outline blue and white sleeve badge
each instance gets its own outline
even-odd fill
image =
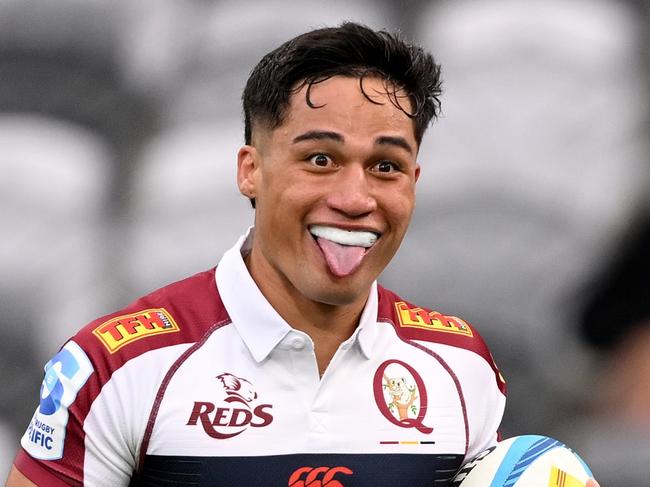
[[[33,416],[27,430],[21,440],[22,447],[34,458],[46,460],[55,460],[63,457],[64,444],[69,416],[68,408],[75,400],[78,393],[94,370],[91,363],[86,354],[75,342],[69,341],[45,366],[45,374],[40,391],[40,403]]]

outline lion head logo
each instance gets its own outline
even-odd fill
[[[252,383],[245,379],[241,378],[229,373],[224,373],[215,377],[220,380],[227,395],[237,397],[246,403],[250,403],[258,397],[257,393],[254,389]]]

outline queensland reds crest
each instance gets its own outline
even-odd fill
[[[269,425],[273,420],[273,416],[269,413],[272,408],[272,404],[258,404],[258,395],[252,383],[245,379],[229,373],[223,373],[215,377],[224,396],[221,403],[217,403],[202,401],[195,401],[187,425],[195,426],[200,422],[203,429],[210,437],[217,439],[224,439],[231,438],[240,434],[250,427],[263,427]]]
[[[424,424],[427,407],[427,393],[424,382],[416,370],[408,364],[393,358],[382,363],[375,373],[373,381],[373,390],[376,403],[383,416],[394,425],[405,428],[414,428],[425,434],[431,433],[434,429]]]

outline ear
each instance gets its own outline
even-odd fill
[[[421,169],[419,164],[416,164],[415,173],[415,181],[417,182],[419,178],[420,174],[420,169]]]
[[[255,147],[246,144],[239,149],[237,157],[237,181],[240,192],[249,199],[255,199],[258,187],[258,183],[260,160],[260,155],[258,151]]]

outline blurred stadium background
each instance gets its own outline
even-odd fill
[[[0,396],[0,480],[6,476],[22,433],[37,403],[43,365],[78,327],[163,284],[210,267],[252,221],[253,211],[235,187],[236,149],[244,142],[239,97],[249,71],[264,53],[297,33],[349,19],[396,31],[430,49],[444,68],[443,115],[426,136],[419,157],[422,168],[415,219],[407,239],[381,281],[412,301],[467,318],[483,332],[509,384],[509,401],[503,425],[503,436],[531,433],[552,435],[576,448],[591,464],[604,487],[645,487],[650,453],[650,388],[640,415],[628,414],[614,402],[608,411],[599,407],[604,373],[611,368],[616,343],[628,328],[611,308],[597,340],[586,317],[612,265],[650,213],[648,149],[649,8],[644,0],[493,0],[489,1],[257,0],[0,0]],[[650,381],[650,353],[632,367],[631,388]],[[622,308],[650,301],[648,277],[636,303],[627,303],[623,292]],[[641,252],[647,270],[649,243]]]

